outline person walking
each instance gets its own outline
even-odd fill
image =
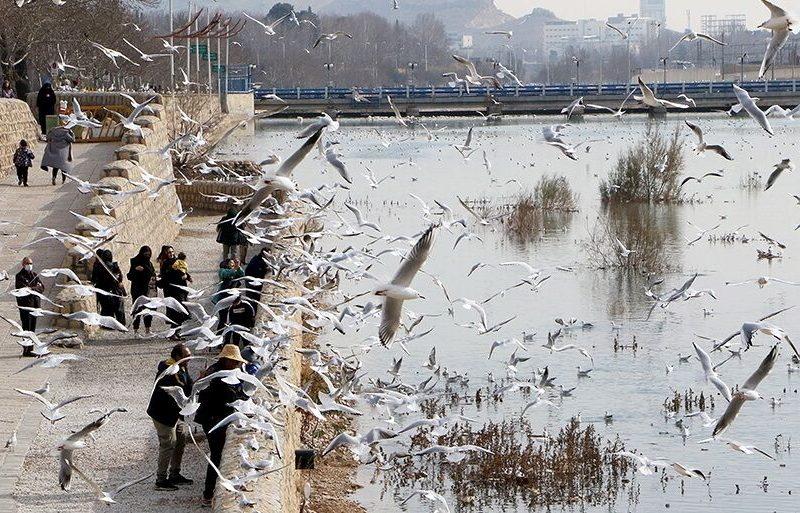
[[[195,421],[202,426],[207,438],[210,452],[210,459],[218,468],[220,463],[223,449],[225,445],[227,427],[223,427],[211,432],[211,429],[227,416],[235,412],[235,408],[231,404],[238,400],[246,400],[247,396],[243,391],[240,385],[232,385],[224,382],[222,377],[213,378],[208,387],[200,392],[198,398],[200,405],[195,416]],[[202,377],[210,376],[218,371],[239,369],[248,362],[241,356],[239,347],[228,344],[223,346],[217,361],[205,371]],[[217,480],[217,474],[213,467],[209,464],[206,474],[203,496],[204,505],[211,505]]]
[[[227,296],[223,292],[232,288],[236,288],[238,284],[237,280],[245,275],[237,259],[224,259],[219,265],[218,273],[219,285],[216,293],[212,296],[211,300],[214,305]],[[227,324],[227,317],[228,309],[223,309],[219,311],[218,325],[218,329],[224,328]]]
[[[99,308],[99,314],[105,316],[112,317],[124,325],[126,324],[126,318],[124,310],[123,297],[127,295],[123,285],[123,275],[119,267],[118,263],[113,261],[113,253],[109,250],[102,249],[97,252],[102,262],[95,262],[92,272],[91,282],[95,287],[109,293],[107,294],[97,294],[97,300]]]
[[[16,99],[17,97],[16,91],[14,89],[10,80],[7,79],[2,82],[2,89],[0,89],[0,98],[9,99]]]
[[[55,115],[55,109],[57,101],[56,95],[50,83],[45,83],[42,86],[37,96],[36,104],[38,112],[38,119],[41,129],[43,135],[47,135],[47,115]]]
[[[47,142],[41,164],[41,169],[48,172],[48,167],[52,168],[52,185],[56,185],[56,180],[60,169],[63,184],[66,179],[65,173],[73,173],[73,162],[72,146],[75,141],[73,130],[60,126],[52,129],[47,135]]]
[[[188,299],[188,293],[184,290],[174,285],[187,286],[189,275],[183,272],[180,265],[176,267],[177,258],[173,247],[166,245],[159,256],[160,270],[157,286],[162,289],[165,297],[171,297],[182,303]],[[166,314],[170,321],[173,328],[182,324],[188,317],[179,311],[167,308]],[[170,338],[179,339],[177,333]]]
[[[28,288],[40,294],[44,292],[44,286],[37,273],[33,271],[33,260],[29,257],[24,257],[21,263],[21,269],[15,276],[15,289]],[[37,318],[29,310],[25,310],[20,307],[35,308],[41,307],[41,299],[33,294],[15,298],[19,308],[20,323],[23,330],[33,332],[36,330]],[[23,348],[22,356],[27,357],[34,357],[32,345]]]
[[[275,259],[271,254],[271,245],[264,245],[259,252],[247,265],[245,271],[245,276],[260,279],[265,279],[267,275],[275,275],[277,268],[277,263]],[[256,301],[260,300],[263,285],[259,284],[246,283],[248,291],[245,293],[249,299]]]
[[[238,257],[240,261],[245,262],[247,253],[247,249],[248,243],[246,238],[237,227],[233,224],[232,220],[236,217],[237,213],[233,208],[229,208],[226,214],[220,220],[217,224],[217,237],[216,241],[223,246],[222,259],[234,258]]]
[[[157,382],[150,398],[147,413],[152,419],[157,434],[159,445],[159,450],[155,485],[158,490],[175,491],[179,485],[192,485],[194,481],[181,475],[181,465],[185,446],[187,442],[189,429],[180,413],[181,409],[173,398],[164,388],[169,387],[179,387],[186,396],[190,395],[192,390],[193,382],[188,371],[188,362],[184,361],[179,364],[177,374],[165,376]],[[183,344],[177,344],[172,348],[169,359],[159,362],[156,377],[160,376],[168,367],[191,356],[190,350]]]
[[[133,303],[140,297],[154,297],[156,272],[151,260],[153,250],[148,246],[142,246],[137,255],[130,259],[130,269],[126,276],[130,282],[131,296]],[[139,329],[142,319],[145,327],[145,334],[149,335],[151,331],[152,321],[152,315],[137,315],[140,311],[145,310],[144,306],[132,311],[134,335],[138,336]]]
[[[227,326],[236,325],[251,329],[255,326],[256,312],[250,301],[239,295],[228,308],[225,317]],[[241,350],[249,344],[243,343],[244,339],[237,332],[230,332],[225,335],[224,343],[237,345]]]
[[[19,145],[14,154],[12,159],[15,167],[18,179],[18,185],[28,187],[28,172],[30,167],[32,167],[32,162],[35,156],[31,149],[29,147],[27,141],[23,139],[19,143]]]

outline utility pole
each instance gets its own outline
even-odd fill
[[[187,55],[186,74],[187,80],[191,80],[191,52],[192,42],[191,38],[187,38]],[[193,16],[193,5],[190,1],[189,8],[189,21]],[[186,86],[188,90],[189,88],[188,83]]]
[[[661,59],[661,61],[663,68],[663,76],[662,83],[665,84],[667,83],[667,63],[668,59],[669,58],[665,57]]]
[[[723,28],[721,35],[721,42],[722,40],[723,44],[721,47],[721,78],[723,82],[725,79],[725,32]]]
[[[195,61],[196,66],[195,67],[196,81],[198,85],[198,91],[199,93],[200,75],[200,38],[198,37],[194,39],[195,45]],[[199,31],[199,15],[198,18],[195,22],[195,26],[194,31],[197,32]]]
[[[207,74],[208,78],[207,82],[208,86],[208,92],[210,95],[213,91],[212,82],[211,57],[210,37],[206,37],[206,42],[207,52],[206,50],[207,58]],[[206,17],[207,25],[210,24],[210,12],[207,10]]]
[[[744,62],[747,56],[747,52],[745,52],[741,54],[740,61],[740,83],[744,83]]]
[[[170,90],[174,92],[175,88],[175,52],[171,50],[170,53]],[[170,46],[174,46],[174,39],[173,35],[174,27],[174,21],[173,0],[169,0],[169,19],[170,41]]]

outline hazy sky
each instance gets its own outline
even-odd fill
[[[700,16],[706,14],[746,14],[749,28],[754,28],[769,17],[768,11],[760,1],[752,0],[667,0],[667,25],[676,31],[686,27],[686,10],[691,9],[692,28],[699,30]],[[535,7],[541,7],[553,10],[560,18],[571,19],[587,17],[602,18],[620,12],[638,12],[639,0],[496,0],[497,6],[515,16],[527,14]],[[785,8],[797,11],[800,7],[800,0],[785,0],[780,4]]]

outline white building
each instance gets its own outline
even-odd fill
[[[544,46],[552,51],[562,51],[570,47],[588,47],[600,44],[610,45],[621,44],[625,42],[616,31],[606,26],[606,20],[583,19],[578,21],[555,20],[545,22],[543,33]],[[630,42],[634,44],[640,44],[655,38],[657,34],[657,24],[655,20],[648,18],[642,18],[636,15],[627,15],[619,14],[607,20],[612,25],[629,34]]]
[[[663,25],[666,21],[666,0],[640,0],[639,15],[643,18],[650,18],[655,20]]]
[[[729,35],[735,32],[743,31],[747,30],[747,22],[746,15],[742,14],[734,14],[721,17],[716,15],[705,15],[701,16],[701,22],[702,32],[712,36],[719,37],[724,34]]]

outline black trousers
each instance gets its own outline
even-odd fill
[[[145,327],[149,329],[152,325],[152,316],[148,315],[136,316],[140,311],[145,310],[149,310],[143,307],[141,307],[130,313],[133,317],[133,327],[135,331],[139,329],[141,320],[143,320]],[[132,290],[132,295],[131,297],[133,303],[140,297],[146,295],[143,293],[137,293]]]
[[[33,332],[36,330],[37,318],[36,316],[32,315],[30,311],[19,309],[20,319],[20,323],[23,330]],[[28,355],[32,353],[32,346],[23,348],[23,355]]]
[[[66,178],[63,171],[58,168],[53,167],[52,170],[52,180],[54,183],[58,176],[59,171],[61,171],[61,174],[62,182],[66,180]],[[45,166],[41,166],[44,171],[46,171],[49,169]]]
[[[22,167],[16,166],[16,171],[18,179],[18,183],[23,185],[27,185],[28,181],[28,167]]]
[[[206,434],[210,452],[210,460],[219,468],[222,454],[226,439],[226,428],[220,428],[212,433],[208,433],[208,429],[210,429],[214,426],[203,427]],[[206,475],[203,497],[209,500],[213,498],[218,476],[214,469],[208,464]]]
[[[126,318],[121,298],[98,295],[97,300],[99,304],[100,308],[99,314],[104,316],[113,317],[122,324],[126,326]]]

